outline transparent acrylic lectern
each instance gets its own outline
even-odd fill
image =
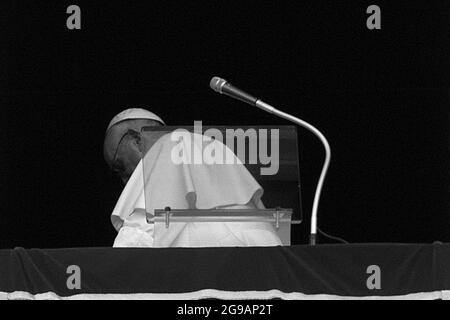
[[[261,223],[270,224],[284,245],[291,245],[291,224],[301,224],[302,216],[297,136],[296,126],[197,126],[174,126],[144,127],[141,131],[141,146],[143,150],[143,159],[144,189],[147,221],[154,224],[154,239],[156,246],[164,246],[164,237],[159,235],[172,228],[174,232],[187,224],[206,225],[225,223],[231,226],[246,223]],[[238,179],[245,179],[252,185],[259,185],[263,191],[258,205],[251,207],[236,206],[230,202],[228,206],[208,206],[209,201],[198,196],[194,187],[174,175],[168,174],[167,176],[155,175],[155,170],[162,170],[169,165],[172,171],[180,170],[179,175],[207,173],[202,181],[204,191],[208,194],[208,183],[214,184],[226,194],[229,188],[240,188],[230,183],[231,176],[214,176],[214,172],[221,172],[217,166],[236,166],[236,170],[229,172],[238,172]],[[159,189],[162,179],[169,179],[173,184],[173,190],[166,190],[163,195]],[[171,164],[166,163],[155,165],[160,160],[159,153],[170,153]],[[179,192],[179,188],[186,188],[184,199],[172,199],[169,194]],[[165,150],[162,141],[170,141],[173,150]],[[221,150],[212,148],[212,142],[217,143],[213,146],[224,146]],[[202,170],[196,171],[195,166],[207,166]],[[158,203],[155,207],[155,196],[159,191]],[[223,179],[225,185],[221,188],[219,179]],[[167,197],[168,203],[159,201]],[[213,170],[208,166],[216,166]],[[177,168],[185,165],[184,169]],[[191,141],[185,142],[190,137]]]

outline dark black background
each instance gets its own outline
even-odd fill
[[[172,125],[192,125],[194,120],[202,120],[205,125],[273,125],[289,123],[236,101],[216,94],[208,88],[210,77],[217,75],[279,107],[316,125],[329,139],[334,154],[320,205],[319,224],[324,230],[353,242],[413,242],[450,241],[449,165],[450,7],[447,1],[375,1],[311,1],[307,2],[215,1],[14,1],[0,2],[0,77],[1,135],[0,175],[1,181],[0,248],[37,247],[111,246],[115,235],[109,216],[122,188],[121,183],[108,170],[103,160],[102,149],[105,126],[116,113],[127,107],[147,107]],[[322,147],[315,137],[299,129],[305,222],[296,230],[298,243],[306,243],[312,199],[323,158]],[[82,29],[70,31],[66,29],[66,7],[71,4],[80,5],[82,13]],[[366,28],[366,8],[371,4],[380,5],[382,12],[382,29],[371,31]]]

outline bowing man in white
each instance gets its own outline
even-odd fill
[[[234,222],[206,222],[174,223],[168,228],[155,228],[154,224],[147,222],[145,212],[168,207],[172,209],[241,209],[264,208],[261,197],[264,191],[244,166],[238,160],[232,165],[177,163],[173,157],[174,153],[183,150],[201,150],[204,144],[211,146],[216,143],[214,150],[226,153],[228,157],[237,157],[224,144],[205,136],[195,140],[195,134],[179,131],[161,136],[156,134],[151,146],[142,160],[143,150],[139,132],[143,126],[164,126],[163,120],[153,113],[143,109],[133,108],[121,112],[112,119],[106,131],[104,146],[104,157],[110,168],[117,173],[125,185],[124,189],[111,215],[111,222],[118,232],[113,247],[208,247],[253,246],[276,246],[282,244],[271,223],[257,222],[238,223]],[[144,191],[144,179],[148,189]]]

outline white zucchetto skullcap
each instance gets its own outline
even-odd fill
[[[130,108],[121,112],[115,116],[113,118],[110,122],[108,126],[106,131],[107,131],[113,126],[118,123],[126,120],[139,119],[145,119],[154,120],[159,122],[164,125],[165,125],[164,121],[158,116],[155,114],[147,110],[140,108]]]

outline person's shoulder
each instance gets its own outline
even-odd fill
[[[187,139],[193,139],[195,136],[195,134],[186,129],[180,128],[172,131],[166,134],[163,138],[164,138],[163,142],[168,142],[177,143]]]
[[[184,141],[184,140],[188,139],[192,139],[193,135],[192,133],[185,129],[179,128],[181,129],[176,129],[165,134],[159,138],[155,145],[158,145],[162,147],[172,146]]]

